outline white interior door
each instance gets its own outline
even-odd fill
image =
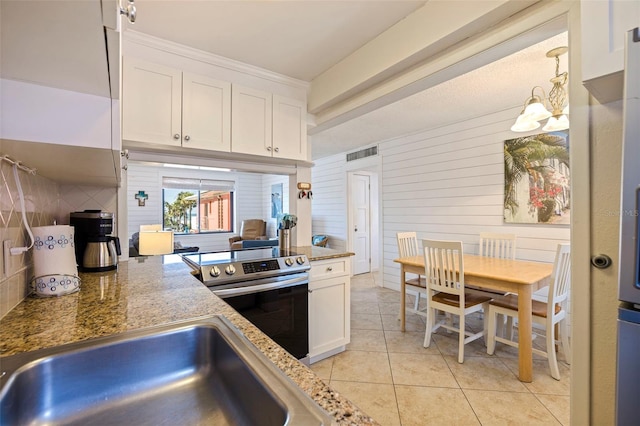
[[[351,174],[351,195],[352,235],[352,245],[355,256],[353,259],[353,275],[370,272],[371,267],[370,262],[371,257],[370,246],[370,179],[369,175]]]

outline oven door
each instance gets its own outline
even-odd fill
[[[273,340],[298,359],[303,360],[307,358],[309,349],[308,326],[308,273],[289,276],[281,276],[270,280],[266,279],[257,280],[252,285],[247,282],[243,283],[240,287],[221,289],[212,288],[212,291]]]

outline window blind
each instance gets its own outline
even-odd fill
[[[205,191],[211,190],[220,191],[235,191],[235,181],[223,180],[199,179],[193,178],[162,177],[162,184],[163,188],[176,189],[189,189]]]

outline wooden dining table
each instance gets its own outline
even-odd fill
[[[468,254],[464,254],[464,284],[484,289],[518,294],[519,352],[519,379],[523,382],[532,382],[532,306],[531,299],[533,291],[549,284],[553,268],[553,264],[518,260],[502,259]],[[424,256],[411,256],[394,259],[394,262],[401,264],[401,330],[405,332],[405,314],[406,304],[405,297],[406,273],[425,275]]]

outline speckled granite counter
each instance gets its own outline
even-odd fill
[[[322,260],[336,258],[353,256],[355,253],[336,250],[328,248],[313,246],[305,246],[301,247],[292,247],[292,251],[298,254],[303,254],[307,256],[310,261]]]
[[[317,377],[312,371],[290,355],[210,291],[190,274],[190,270],[178,256],[137,257],[120,263],[117,271],[103,273],[81,274],[81,291],[56,298],[39,298],[29,297],[0,320],[0,357],[18,353],[146,327],[217,314],[224,315],[259,349],[306,393],[335,418],[336,424],[373,425],[378,424]],[[304,254],[309,248],[314,260],[319,256],[337,257],[335,250],[312,247],[300,247],[295,250]]]

